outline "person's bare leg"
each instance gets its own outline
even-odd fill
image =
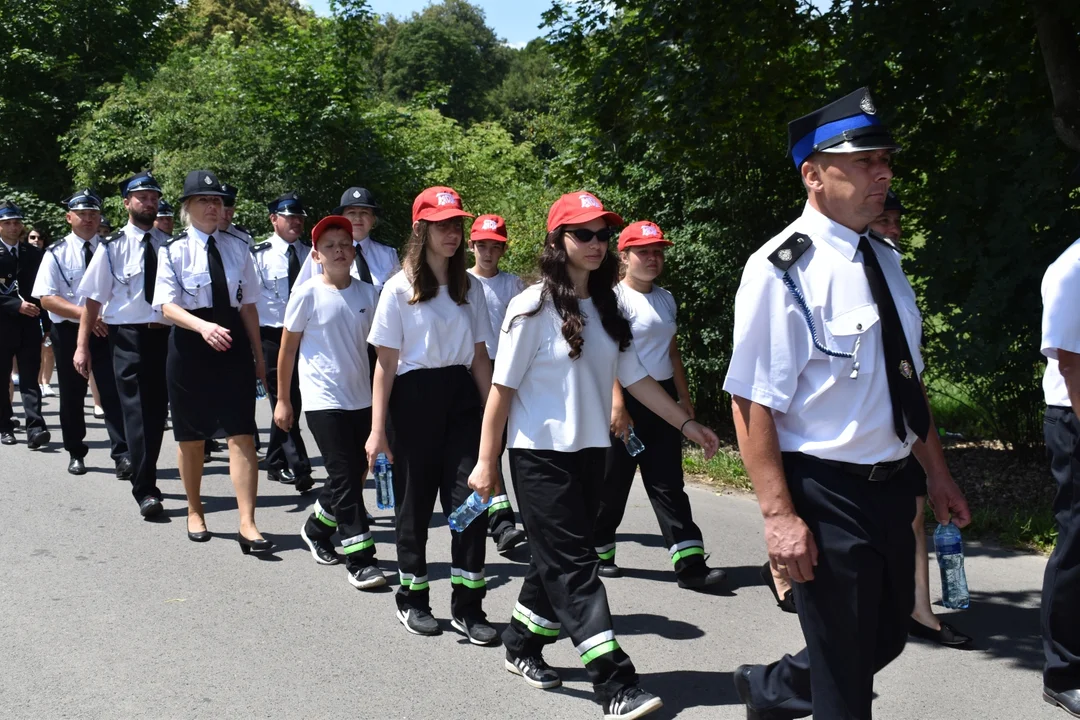
[[[916,515],[912,525],[915,538],[915,599],[912,617],[922,624],[935,630],[940,630],[940,621],[933,612],[929,592],[929,564],[924,514],[925,498],[921,496],[916,498]]]
[[[201,532],[206,530],[203,506],[201,500],[201,483],[203,472],[203,464],[204,456],[202,439],[194,441],[181,441],[178,445],[178,467],[187,497],[188,505],[188,515],[187,528],[189,532]]]
[[[240,521],[240,534],[249,540],[263,539],[255,523],[255,511],[258,483],[258,460],[255,452],[253,435],[237,435],[228,437],[230,474],[236,495]]]
[[[787,592],[791,591],[792,587],[786,576],[782,575],[770,564],[770,569],[777,592],[781,600],[785,597]]]
[[[89,383],[95,408],[101,407],[101,400],[95,378],[91,371],[89,379]]]
[[[55,363],[55,358],[53,352],[52,347],[43,345],[41,356],[41,369],[39,377],[39,384],[49,386],[51,382],[53,375]]]
[[[14,385],[13,377],[9,377],[9,404],[13,404]],[[16,358],[12,358],[12,373],[17,375],[18,371],[18,366]]]

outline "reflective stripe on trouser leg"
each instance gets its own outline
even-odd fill
[[[413,592],[425,591],[429,589],[429,583],[427,575],[418,577],[399,571],[399,577],[401,588]]]
[[[704,556],[704,551],[703,542],[700,540],[690,540],[678,543],[669,548],[672,563],[677,566],[679,562],[694,556]]]
[[[344,555],[349,555],[374,548],[374,540],[370,532],[365,533],[342,540],[342,551]]]
[[[536,636],[543,642],[554,642],[561,630],[561,624],[543,617],[518,602],[513,612],[511,621],[520,624],[526,630]]]
[[[329,528],[336,528],[338,524],[334,515],[321,505],[319,501],[315,502],[313,513],[314,518],[319,522]]]
[[[463,585],[468,588],[473,589],[486,588],[486,581],[483,572],[475,573],[451,567],[451,583],[454,585]]]
[[[502,494],[492,498],[491,504],[488,509],[488,514],[494,514],[501,510],[510,508],[511,507],[508,495]]]
[[[614,562],[614,559],[616,551],[616,543],[611,543],[595,548],[596,553],[600,560],[606,562]]]
[[[599,657],[620,649],[613,630],[607,630],[591,637],[579,644],[575,648],[581,657],[583,664],[587,665],[594,660]]]

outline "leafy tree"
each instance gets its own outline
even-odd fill
[[[286,21],[301,24],[313,17],[313,13],[300,5],[297,0],[189,0],[180,10],[186,30],[181,42],[185,44],[205,43],[217,34],[230,33],[235,44],[239,45],[254,34],[271,35],[278,31]]]
[[[558,71],[553,62],[546,39],[538,38],[530,41],[524,48],[510,52],[508,71],[502,83],[489,94],[489,103],[494,108],[500,122],[518,139],[535,137],[537,131],[536,126],[543,116],[550,114],[556,101],[559,78]]]

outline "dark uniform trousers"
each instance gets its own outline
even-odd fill
[[[19,390],[26,420],[27,438],[31,438],[47,428],[41,413],[41,394],[39,382],[42,334],[39,319],[20,315],[13,317],[5,317],[0,325],[0,378],[7,379],[11,376],[13,358],[17,360],[19,369]],[[5,387],[0,393],[0,431],[11,432],[13,428],[13,410]]]
[[[157,464],[162,444],[168,405],[166,366],[170,328],[156,323],[110,325],[108,339],[111,348],[115,380],[132,469],[132,494],[138,503],[148,496],[162,497],[157,485]]]
[[[784,453],[783,464],[795,509],[811,531],[820,553],[812,582],[794,584],[796,605],[807,647],[794,656],[788,655],[767,667],[756,666],[750,674],[750,704],[770,720],[810,716],[831,720],[867,720],[872,717],[873,675],[899,655],[905,646],[914,598],[914,536],[911,529],[915,503],[909,486],[897,474],[885,481],[870,482],[800,453]]]
[[[636,457],[630,455],[621,439],[612,436],[611,446],[607,452],[607,464],[595,534],[596,550],[602,562],[615,562],[616,531],[623,518],[629,493],[638,467],[676,573],[705,562],[702,533],[693,520],[689,499],[684,488],[682,465],[682,436],[678,430],[648,409],[629,394],[624,392],[625,405],[634,425],[635,433],[646,448]],[[673,379],[669,379],[660,383],[673,399],[678,399]]]
[[[515,526],[516,522],[514,513],[509,496],[505,493],[506,485],[501,460],[502,453],[506,450],[508,428],[504,428],[500,449],[500,461],[498,467],[498,471],[501,493],[491,498],[491,503],[487,512],[489,534],[497,538],[503,532]],[[490,362],[494,371],[494,360],[493,357]]]
[[[483,410],[475,383],[464,365],[445,368],[413,370],[395,378],[389,404],[390,414],[395,430],[393,441],[396,536],[400,581],[396,602],[400,610],[417,609],[430,611],[426,542],[436,496],[440,499],[443,512],[447,516],[473,493],[467,483],[478,457]],[[486,529],[484,522],[475,521],[460,533],[451,531],[451,612],[459,618],[480,610],[486,592],[485,563]]]
[[[590,448],[574,452],[510,449],[511,476],[524,526],[529,538],[531,558],[511,621],[501,637],[509,653],[519,657],[539,655],[546,644],[554,643],[563,629],[574,643],[601,703],[612,697],[621,688],[638,683],[635,668],[615,637],[606,591],[598,575],[598,560],[595,552],[593,531],[598,511],[606,452],[605,448]]]
[[[311,467],[298,420],[303,410],[299,388],[298,368],[294,366],[290,395],[296,421],[288,434],[271,422],[267,449],[266,462],[268,469],[281,470],[288,469],[298,476],[311,474]],[[278,395],[278,381],[277,364],[281,341],[282,328],[268,327],[259,327],[266,368],[267,383],[272,412],[276,407]]]
[[[52,334],[59,388],[60,406],[59,413],[64,449],[74,458],[84,458],[89,451],[84,441],[86,433],[84,406],[89,381],[75,370],[73,360],[77,346],[79,323],[71,321],[66,321],[53,324]],[[89,345],[91,367],[98,389],[111,448],[111,457],[115,463],[128,454],[121,408],[114,375],[112,356],[108,339],[91,334]]]
[[[1080,484],[1080,422],[1071,408],[1051,406],[1045,411],[1044,434],[1052,472],[1058,488],[1053,506],[1058,533],[1055,547],[1046,566],[1042,593],[1041,622],[1045,658],[1044,685],[1056,692],[1080,688],[1080,620],[1076,617],[1080,604]]]
[[[307,520],[305,531],[309,538],[329,540],[335,533],[339,535],[348,570],[353,572],[375,564],[375,545],[366,516],[363,500],[363,490],[368,469],[365,451],[365,445],[371,429],[371,407],[355,410],[330,409],[306,412],[307,422],[322,456],[328,478],[322,487],[313,512]]]

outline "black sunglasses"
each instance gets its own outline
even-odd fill
[[[594,240],[607,244],[615,235],[615,231],[611,228],[607,227],[598,231],[594,231],[584,228],[575,229],[567,232],[575,237],[578,242],[584,243],[588,243]]]

